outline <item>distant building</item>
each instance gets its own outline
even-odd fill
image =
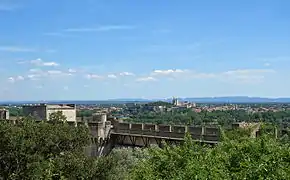
[[[0,120],[9,120],[9,110],[4,109],[0,109]]]
[[[191,102],[186,101],[182,102],[181,102],[177,99],[179,98],[173,97],[172,102],[173,106],[178,107],[187,108],[196,107],[196,104]]]
[[[173,97],[172,102],[173,105],[175,106],[179,106],[179,100],[177,98]]]
[[[23,106],[23,112],[24,116],[31,116],[40,121],[43,120],[49,120],[50,113],[51,114],[60,111],[61,111],[66,118],[68,122],[76,122],[76,105],[74,104],[63,104],[53,105],[43,104],[39,104],[37,105],[27,105]]]

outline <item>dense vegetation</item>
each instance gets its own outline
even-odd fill
[[[132,171],[132,179],[204,179],[277,179],[290,179],[290,169],[289,171],[290,159],[289,144],[283,144],[276,140],[265,136],[257,139],[246,138],[242,140],[227,140],[221,143],[217,146],[213,148],[205,147],[195,144],[188,138],[183,145],[178,147],[171,147],[167,146],[163,149],[158,149],[158,148],[150,150],[149,158],[139,163]]]
[[[70,126],[64,122],[65,118],[61,113],[52,114],[50,123],[45,122],[37,123],[30,119],[26,119],[16,124],[12,124],[5,121],[1,122],[0,127],[0,131],[1,135],[0,139],[1,147],[0,155],[1,179],[105,179],[149,179],[147,180],[156,179],[290,179],[290,152],[289,141],[287,137],[281,141],[265,133],[260,137],[256,139],[249,136],[249,131],[241,130],[230,133],[226,132],[222,134],[223,141],[218,145],[214,147],[203,146],[192,141],[189,136],[185,136],[185,142],[180,146],[166,146],[162,149],[155,147],[148,149],[116,149],[109,156],[96,158],[85,156],[84,151],[84,147],[88,145],[89,135],[87,128],[81,126],[77,127]]]
[[[172,103],[170,103],[162,101],[155,101],[157,102],[153,102],[146,104],[149,106],[161,106],[172,107],[173,106]]]
[[[16,124],[5,121],[0,121],[0,179],[83,179],[117,180],[127,179],[131,180],[178,179],[280,179],[290,179],[290,145],[289,136],[285,135],[284,137],[277,139],[262,126],[261,136],[257,138],[251,138],[249,130],[222,131],[221,137],[221,141],[217,146],[211,147],[195,143],[191,139],[189,135],[186,135],[184,143],[179,146],[171,146],[167,145],[162,149],[155,147],[144,149],[114,149],[111,154],[105,157],[90,157],[85,155],[85,147],[89,145],[90,134],[87,127],[81,126],[76,127],[68,125],[65,121],[65,117],[60,113],[55,113],[50,116],[50,122],[43,122],[37,123],[30,117],[24,119]],[[286,117],[288,112],[282,112],[279,116],[275,114],[275,118]],[[262,117],[258,116],[257,121]],[[202,123],[204,121],[201,116]]]
[[[273,111],[261,112],[248,112],[244,110],[227,110],[223,111],[219,110],[210,112],[208,111],[195,112],[190,109],[185,110],[173,111],[156,112],[149,110],[144,109],[137,106],[135,111],[129,111],[125,109],[121,112],[111,112],[115,115],[125,115],[129,114],[128,121],[139,122],[143,122],[168,124],[196,124],[196,125],[208,123],[217,123],[221,125],[227,125],[236,122],[244,121],[249,122],[260,122],[260,121],[273,123],[277,124],[283,121],[290,122],[290,110]],[[90,117],[96,111],[92,110],[78,110],[77,113],[77,117]],[[23,116],[22,108],[9,107],[10,116]],[[158,101],[156,102],[148,103],[147,106],[164,106],[169,109],[173,106],[167,102]],[[253,108],[257,108],[261,107],[261,104],[245,104],[244,106]],[[263,107],[272,107],[276,104],[264,104]],[[282,104],[278,106],[283,109],[289,107]]]
[[[10,116],[16,116],[14,117],[19,116],[23,116],[22,108],[12,107],[11,108],[10,106],[9,111]]]
[[[169,123],[170,124],[181,124],[196,125],[214,123],[224,126],[232,124],[234,122],[239,122],[243,121],[248,122],[264,122],[278,124],[282,122],[290,122],[290,111],[281,111],[275,112],[271,111],[265,112],[260,112],[250,113],[246,111],[242,110],[231,110],[223,111],[219,110],[210,112],[208,111],[195,112],[189,109],[188,110],[168,112],[152,112],[154,111],[146,112],[140,112],[133,115],[127,121],[136,122],[142,122],[155,123],[159,124],[160,123],[165,124]]]
[[[51,116],[51,123],[42,122],[38,123],[29,118],[15,124],[9,123],[11,122],[2,121],[0,125],[0,135],[1,133],[0,142],[1,146],[0,155],[0,166],[1,168],[0,175],[2,179],[60,179],[63,177],[78,177],[79,175],[88,176],[90,172],[88,171],[82,171],[82,168],[91,166],[93,162],[91,161],[84,155],[83,150],[84,146],[88,143],[89,137],[87,128],[83,127],[74,128],[65,123],[58,123],[57,120],[65,120],[62,116],[57,113]]]

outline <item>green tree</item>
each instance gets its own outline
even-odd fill
[[[89,160],[84,154],[84,147],[88,145],[89,137],[88,128],[82,126],[76,127],[72,127],[65,123],[60,123],[54,124],[43,122],[38,123],[34,121],[25,119],[27,120],[20,122],[15,125],[7,122],[0,122],[0,145],[0,177],[4,179],[49,179],[54,178],[79,179],[77,178],[71,178],[72,176],[90,179],[97,170],[98,166],[94,166],[95,160],[91,158]]]
[[[57,123],[66,122],[67,120],[66,116],[64,115],[62,111],[56,111],[58,112],[51,113],[49,116],[49,121],[52,123]]]

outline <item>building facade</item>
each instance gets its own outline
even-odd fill
[[[0,109],[0,120],[9,120],[9,110],[4,109]]]
[[[40,121],[43,120],[49,120],[50,114],[60,111],[62,112],[62,113],[66,118],[68,122],[76,122],[76,105],[74,104],[59,104],[55,105],[43,104],[39,104],[37,105],[27,105],[23,106],[23,112],[24,116],[31,116]]]

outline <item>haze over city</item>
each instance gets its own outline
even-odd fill
[[[185,97],[242,96],[271,97],[290,97],[289,89],[290,65],[290,39],[289,35],[290,27],[290,1],[282,0],[260,0],[232,1],[228,0],[210,1],[192,1],[188,0],[180,1],[161,1],[143,0],[139,1],[63,0],[54,1],[48,0],[5,0],[0,2],[0,19],[1,23],[0,34],[0,99],[4,101],[13,100],[97,100],[119,98],[165,98],[174,96]]]

